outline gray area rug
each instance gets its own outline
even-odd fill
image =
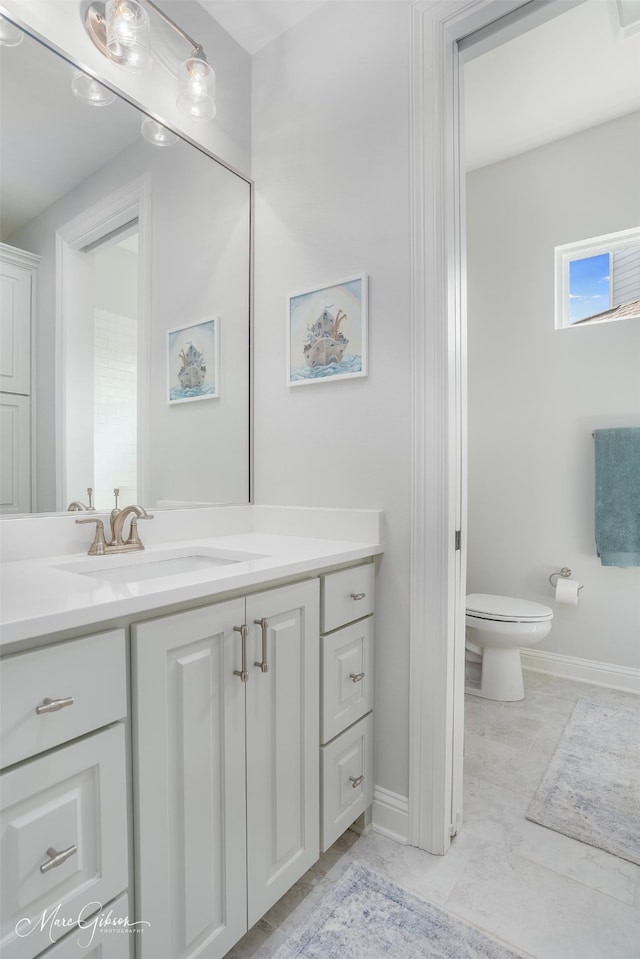
[[[481,930],[414,896],[359,864],[351,864],[309,915],[303,918],[299,927],[277,951],[272,959],[524,959],[520,955],[490,937]]]
[[[598,703],[579,698],[541,783],[528,810],[526,818],[561,833],[640,865],[640,711]]]

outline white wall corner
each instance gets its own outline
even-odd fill
[[[409,844],[409,805],[408,798],[390,791],[382,787],[375,786],[372,811],[372,830],[402,844]]]

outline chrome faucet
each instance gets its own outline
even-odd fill
[[[140,506],[134,504],[121,509],[113,509],[110,519],[111,533],[111,542],[106,542],[104,534],[104,528],[103,519],[97,518],[76,519],[76,524],[96,523],[95,537],[88,551],[88,555],[103,555],[144,549],[144,546],[138,535],[137,526],[138,519],[152,519],[153,515]],[[129,534],[126,542],[123,538],[123,529],[126,518],[131,515]]]

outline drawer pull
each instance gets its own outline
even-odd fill
[[[42,704],[35,708],[36,714],[40,715],[57,711],[74,703],[74,697],[69,697],[58,699],[52,699],[48,697],[44,699]]]
[[[361,785],[364,780],[364,775],[362,774],[357,777],[350,776],[349,779],[354,789]]]
[[[44,874],[50,870],[61,865],[69,858],[77,852],[77,846],[74,844],[59,853],[53,847],[47,848],[47,854],[50,858],[42,864],[40,866],[40,872]]]
[[[240,632],[242,641],[241,650],[241,670],[234,670],[234,675],[238,675],[243,683],[248,683],[249,675],[247,668],[247,642],[248,628],[245,623],[244,625],[234,627],[234,632]]]
[[[255,661],[253,666],[260,668],[263,673],[269,672],[269,663],[267,659],[267,651],[268,635],[269,621],[266,617],[258,620],[254,620],[254,624],[261,626],[262,636],[262,661]]]
[[[366,593],[365,592],[359,593],[353,593],[353,592],[349,595],[351,595],[351,599],[355,601],[359,601],[365,598],[366,597]]]
[[[349,675],[352,680],[354,684],[359,682],[364,678],[365,674],[364,672],[359,672],[361,673],[350,673]]]

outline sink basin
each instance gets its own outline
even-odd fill
[[[88,558],[58,565],[54,568],[64,571],[116,583],[134,583],[188,573],[204,571],[217,567],[263,558],[261,555],[235,551],[217,550],[206,547],[177,547],[164,550],[116,554]]]

